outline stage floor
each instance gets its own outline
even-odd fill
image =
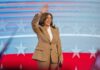
[[[25,56],[21,54],[20,55],[14,54],[6,54],[6,56],[5,54],[1,60],[0,58],[0,70],[37,70],[37,65],[36,61],[32,60],[31,56],[32,58],[32,54],[25,54]],[[78,56],[77,58],[77,54],[74,58],[73,55],[73,53],[63,53],[64,57],[64,61],[63,66],[61,70],[91,70],[92,65],[95,60],[95,57],[90,58],[90,54],[88,53],[82,53],[78,54],[80,55],[80,59]]]

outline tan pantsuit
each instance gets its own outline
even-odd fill
[[[32,27],[34,31],[37,35],[38,39],[38,43],[35,50],[34,55],[33,53],[32,59],[37,60],[39,64],[39,66],[45,67],[44,66],[45,64],[47,68],[51,63],[52,65],[50,66],[54,67],[57,66],[58,60],[61,60],[62,56],[62,52],[60,39],[59,34],[58,28],[55,28],[51,27],[51,29],[53,37],[52,41],[50,41],[50,38],[46,29],[44,26],[41,26],[37,23],[39,23],[40,16],[37,14],[36,14],[33,19],[32,22]]]

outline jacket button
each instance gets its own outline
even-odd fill
[[[51,48],[50,50],[52,50]]]
[[[50,44],[51,46],[51,43]]]

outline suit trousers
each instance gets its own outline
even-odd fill
[[[52,63],[51,56],[47,58],[49,59],[46,61],[37,61],[38,63],[38,69],[41,70],[58,70],[58,63]]]

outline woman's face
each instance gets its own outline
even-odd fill
[[[51,20],[51,15],[48,15],[45,21],[45,26],[50,26],[52,19]]]

